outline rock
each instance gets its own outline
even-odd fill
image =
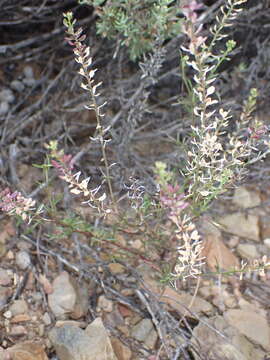
[[[27,78],[23,79],[24,86],[25,85],[29,87],[31,87],[35,85],[36,84],[36,80],[32,78]]]
[[[194,328],[192,335],[191,343],[199,350],[199,354],[194,351],[193,354],[196,360],[202,359],[215,360],[219,359],[226,360],[255,360],[253,353],[254,347],[245,337],[237,332],[237,330],[230,326],[228,324],[221,315],[217,317],[207,320],[207,324],[199,322],[199,325]]]
[[[251,244],[239,244],[237,248],[237,250],[239,254],[242,258],[250,259],[254,259],[259,258],[259,254],[255,245]]]
[[[9,111],[10,107],[8,103],[6,102],[0,102],[0,116],[6,115]]]
[[[24,326],[20,325],[16,325],[12,326],[9,334],[12,336],[22,336],[27,335],[28,331],[27,330]]]
[[[45,312],[42,318],[44,324],[47,326],[51,324],[51,319],[49,314],[47,313],[49,312]]]
[[[15,316],[11,319],[11,321],[9,322],[14,323],[27,322],[31,320],[31,317],[27,314],[19,314]]]
[[[239,267],[239,260],[235,255],[224,243],[221,236],[217,236],[213,234],[206,234],[204,238],[202,254],[200,256],[205,257],[205,261],[211,271],[215,272],[218,270],[231,270]]]
[[[196,296],[193,300],[193,296],[187,293],[179,293],[175,290],[167,286],[164,291],[162,295],[161,300],[169,305],[180,313],[182,314],[187,313],[188,317],[193,317],[192,313],[187,310],[189,310],[194,313],[196,319],[196,315],[209,314],[213,312],[213,306],[207,301],[203,299],[199,296]],[[190,306],[192,301],[192,306]]]
[[[221,225],[225,228],[225,231],[238,236],[256,241],[260,241],[259,217],[255,215],[249,215],[251,214],[246,215],[242,213],[234,213],[232,214],[225,215],[218,220]]]
[[[112,312],[113,308],[113,302],[105,297],[106,296],[103,295],[99,296],[98,301],[98,306],[97,304],[98,310],[104,310],[106,312]]]
[[[26,66],[25,66],[23,70],[23,75],[24,73],[25,78],[29,79],[33,79],[35,78],[34,76],[34,72],[32,67],[28,65]]]
[[[107,325],[108,325],[113,328],[116,328],[125,324],[124,318],[123,317],[118,309],[119,308],[114,309],[114,311],[105,313],[104,312],[103,319],[104,323]]]
[[[229,309],[224,315],[224,317],[229,324],[238,330],[241,334],[245,336],[251,341],[255,344],[262,346],[266,351],[270,351],[270,330],[269,326],[265,317],[255,312],[245,310],[235,309]]]
[[[24,85],[21,81],[17,80],[13,80],[10,85],[10,87],[14,90],[15,90],[20,93],[24,90]]]
[[[265,240],[264,238],[264,243],[267,248],[270,249],[270,238],[266,238]]]
[[[25,300],[15,300],[11,306],[9,308],[12,314],[12,316],[14,316],[27,313],[28,310],[28,306]]]
[[[30,256],[27,251],[21,250],[23,251],[19,251],[16,255],[16,263],[20,270],[25,270],[31,265],[31,261]]]
[[[153,325],[152,321],[149,319],[143,319],[133,327],[131,331],[131,336],[137,340],[143,342],[148,348],[153,349],[157,340],[157,334]]]
[[[249,189],[245,186],[240,186],[240,187],[236,189],[234,195],[233,199],[233,203],[240,207],[245,209],[259,206],[261,203],[260,192]]]
[[[141,240],[137,239],[133,241],[131,245],[132,247],[133,248],[139,250],[143,248],[143,244]]]
[[[87,323],[83,321],[67,320],[58,320],[57,322],[56,320],[55,327],[61,327],[66,325],[70,325],[78,327],[84,329],[87,327]]]
[[[76,301],[72,312],[70,315],[72,319],[78,319],[86,315],[88,311],[89,307],[89,292],[90,292],[88,284],[84,283],[83,284],[83,285],[78,283],[74,278],[70,278],[71,284],[73,285],[76,295]]]
[[[3,314],[3,316],[7,319],[11,319],[12,318],[12,314],[11,311],[7,310],[9,311],[5,311]]]
[[[70,281],[70,278],[68,273],[64,271],[58,276],[54,279],[53,284],[53,293],[48,295],[48,302],[50,307],[56,318],[66,318],[66,315],[71,313],[74,309],[76,301],[76,293],[74,288]]]
[[[111,339],[111,343],[115,354],[118,360],[130,360],[132,356],[132,353],[130,349],[126,346],[118,339],[114,337]]]
[[[12,90],[8,89],[2,89],[4,90],[0,91],[0,101],[4,103],[4,102],[10,104],[14,102],[15,98],[14,94],[13,94]]]
[[[54,328],[49,334],[49,338],[55,349],[59,360],[117,360],[115,355],[109,338],[100,318],[98,318],[89,325],[85,331],[75,326],[69,325],[65,325],[59,328]]]
[[[125,270],[124,266],[122,264],[116,263],[111,263],[108,265],[110,270],[113,274],[123,273]]]
[[[12,360],[48,360],[47,356],[42,346],[39,344],[31,342],[23,342],[25,343],[21,343],[17,344],[10,348],[6,350],[6,354],[10,356]]]
[[[7,270],[0,268],[0,286],[6,286],[11,285],[12,281],[12,277],[9,274]]]
[[[7,302],[12,292],[12,289],[7,287],[4,287],[0,286],[0,312],[3,309]]]

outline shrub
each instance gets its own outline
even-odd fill
[[[135,60],[148,52],[152,51],[154,44],[157,39],[162,42],[179,34],[181,27],[181,22],[179,17],[180,11],[180,6],[178,1],[170,0],[157,0],[159,1],[148,0],[143,2],[139,0],[111,0],[106,2],[98,0],[80,0],[80,4],[86,4],[94,6],[99,17],[97,24],[97,33],[109,39],[116,39],[120,46],[125,45],[128,49],[131,60]]]

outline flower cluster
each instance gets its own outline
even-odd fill
[[[168,185],[162,188],[160,192],[160,202],[163,207],[167,209],[169,209],[169,217],[176,216],[178,216],[181,212],[183,210],[188,207],[189,204],[185,201],[185,196],[180,190],[180,186],[178,185],[173,186],[173,185],[168,184]]]
[[[25,198],[21,193],[16,191],[12,193],[9,188],[7,188],[0,192],[0,210],[9,214],[9,215],[13,215],[15,214],[21,216],[21,217],[24,221],[26,220],[31,221],[31,215],[30,215],[35,209],[35,200],[34,200],[30,198]]]
[[[196,27],[196,16],[191,14],[199,7],[195,2],[190,2],[188,6],[189,11],[186,11],[186,23],[184,27],[189,43],[187,47],[181,47],[186,54],[185,63],[195,71],[193,78],[195,85],[193,89],[196,103],[193,110],[196,118],[196,125],[192,126],[193,137],[190,150],[186,153],[188,157],[185,175],[189,180],[189,187],[187,191],[187,195],[198,214],[206,210],[211,201],[232,185],[235,180],[243,175],[246,162],[250,157],[253,148],[250,137],[244,142],[240,132],[250,119],[250,115],[256,104],[256,91],[253,89],[244,108],[244,113],[240,118],[239,122],[235,121],[237,130],[230,134],[229,129],[229,122],[232,116],[229,111],[217,106],[219,102],[216,95],[216,89],[214,85],[216,78],[216,68],[224,61],[235,45],[232,41],[227,41],[226,48],[218,53],[213,49],[216,42],[228,36],[222,32],[224,28],[231,25],[231,21],[235,18],[241,9],[239,6],[247,0],[228,0],[227,5],[221,8],[222,17],[217,17],[217,24],[210,30],[213,35],[212,40],[206,42],[206,38],[200,35],[202,27]],[[260,134],[262,129],[258,129]]]
[[[72,194],[78,195],[82,194],[85,198],[89,199],[83,202],[89,204],[91,207],[96,208],[101,212],[109,212],[104,210],[104,200],[106,199],[106,195],[104,192],[101,196],[100,192],[101,185],[98,186],[90,190],[88,186],[91,178],[90,177],[80,180],[81,176],[81,172],[73,173],[74,163],[72,156],[69,154],[64,154],[63,150],[57,150],[57,142],[52,141],[44,146],[50,150],[50,156],[52,157],[51,164],[57,171],[59,175],[59,178],[63,180],[68,183],[69,189]]]
[[[193,222],[192,222],[190,218],[184,215],[182,219],[178,216],[172,216],[171,219],[176,225],[176,236],[181,245],[177,249],[178,254],[177,263],[174,269],[174,273],[172,275],[177,278],[181,278],[184,280],[188,277],[196,277],[201,274],[203,262],[204,258],[201,256],[202,248],[203,250],[202,242]]]
[[[197,20],[197,16],[198,18],[196,11],[202,8],[203,6],[204,5],[196,2],[198,1],[193,0],[191,1],[187,1],[189,2],[182,7],[182,11],[186,18],[192,22],[193,23],[195,23]]]

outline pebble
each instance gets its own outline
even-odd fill
[[[16,255],[16,263],[18,267],[22,270],[26,270],[30,265],[31,264],[31,260],[29,255],[27,251],[21,250],[23,251],[19,251]]]
[[[14,316],[27,313],[28,309],[28,306],[25,300],[15,300],[13,304],[9,307],[9,311],[11,311],[12,315],[13,316]]]
[[[3,316],[7,319],[11,319],[12,315],[12,313],[9,309],[8,311],[4,312]]]
[[[143,319],[138,323],[134,326],[131,332],[132,337],[139,341],[144,342],[147,347],[150,348],[154,348],[155,344],[157,340],[157,334],[154,328],[152,321],[149,319]]]
[[[109,336],[100,318],[96,318],[91,324],[89,324],[85,331],[73,325],[64,325],[61,327],[52,329],[49,334],[49,338],[55,350],[59,360],[89,360],[104,359],[117,360],[117,359],[113,351]]]
[[[15,99],[15,97],[12,91],[13,90],[7,89],[3,89],[0,93],[0,100],[1,102],[5,102],[9,104],[13,103]]]
[[[10,332],[9,335],[15,336],[19,336],[26,335],[28,333],[26,328],[24,326],[20,325],[16,325],[12,327]]]
[[[270,249],[270,238],[265,238],[267,239],[263,239],[265,240],[263,241],[266,246]]]
[[[13,80],[10,85],[10,87],[14,90],[15,90],[20,93],[21,92],[23,91],[25,87],[23,83],[24,82],[22,82],[18,80]]]
[[[0,268],[0,285],[5,286],[11,285],[12,281],[12,277],[9,275],[7,270]]]
[[[64,271],[54,279],[53,284],[53,293],[48,295],[48,300],[49,306],[52,311],[56,317],[56,318],[61,319],[65,319],[74,309],[77,297],[76,292],[72,284],[71,285],[70,277],[68,273]]]
[[[6,102],[1,102],[0,105],[0,116],[6,115],[8,112],[10,107],[8,103]]]
[[[12,289],[9,287],[4,287],[0,286],[0,312],[2,309],[6,304],[8,299],[12,292]]]
[[[34,79],[34,75],[33,68],[31,66],[27,65],[28,66],[25,66],[23,70],[23,75],[24,73],[25,78],[30,79]]]
[[[15,316],[11,319],[11,323],[14,323],[27,322],[31,320],[30,316],[27,314],[19,314]]]
[[[46,326],[50,325],[51,323],[51,319],[47,311],[46,314],[45,312],[42,318],[43,321]]]
[[[26,78],[22,80],[24,81],[23,82],[26,86],[31,87],[35,85],[36,81],[35,79],[31,78]]]
[[[101,309],[106,312],[112,312],[113,310],[113,302],[105,297],[104,295],[101,295],[98,300],[98,309],[101,310]]]
[[[125,270],[124,266],[122,264],[116,263],[111,263],[108,265],[110,270],[113,274],[123,273]]]
[[[239,244],[237,248],[237,250],[241,257],[248,259],[255,259],[259,257],[259,252],[258,254],[256,246],[253,244]]]

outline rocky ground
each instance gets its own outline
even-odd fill
[[[71,360],[114,359],[122,360],[141,359],[166,359],[162,345],[163,329],[157,312],[147,307],[151,302],[146,301],[149,290],[157,304],[170,314],[182,329],[182,334],[169,341],[182,344],[184,351],[179,358],[209,359],[240,360],[268,359],[270,352],[270,330],[269,317],[270,271],[254,271],[231,275],[213,275],[218,268],[225,272],[235,268],[256,268],[270,252],[270,215],[267,203],[268,193],[251,186],[242,186],[235,191],[232,200],[216,204],[216,211],[222,213],[218,222],[219,228],[210,224],[208,218],[202,219],[201,228],[204,234],[204,254],[207,266],[205,274],[196,280],[180,286],[176,289],[169,285],[163,286],[157,280],[151,267],[142,261],[136,264],[136,270],[143,280],[135,287],[136,279],[117,261],[108,264],[112,277],[124,280],[119,288],[119,283],[112,284],[112,288],[119,292],[124,298],[116,300],[104,287],[95,285],[94,281],[88,280],[63,265],[64,259],[58,259],[38,249],[26,240],[18,240],[12,221],[2,219],[1,244],[0,293],[1,319],[1,359],[45,360],[43,359]],[[135,305],[139,298],[144,299],[145,308],[140,311]],[[142,239],[138,238],[131,243],[135,248],[142,245]],[[42,270],[37,266],[37,257],[42,257],[44,266]],[[120,240],[127,244],[129,240],[125,237]]]

